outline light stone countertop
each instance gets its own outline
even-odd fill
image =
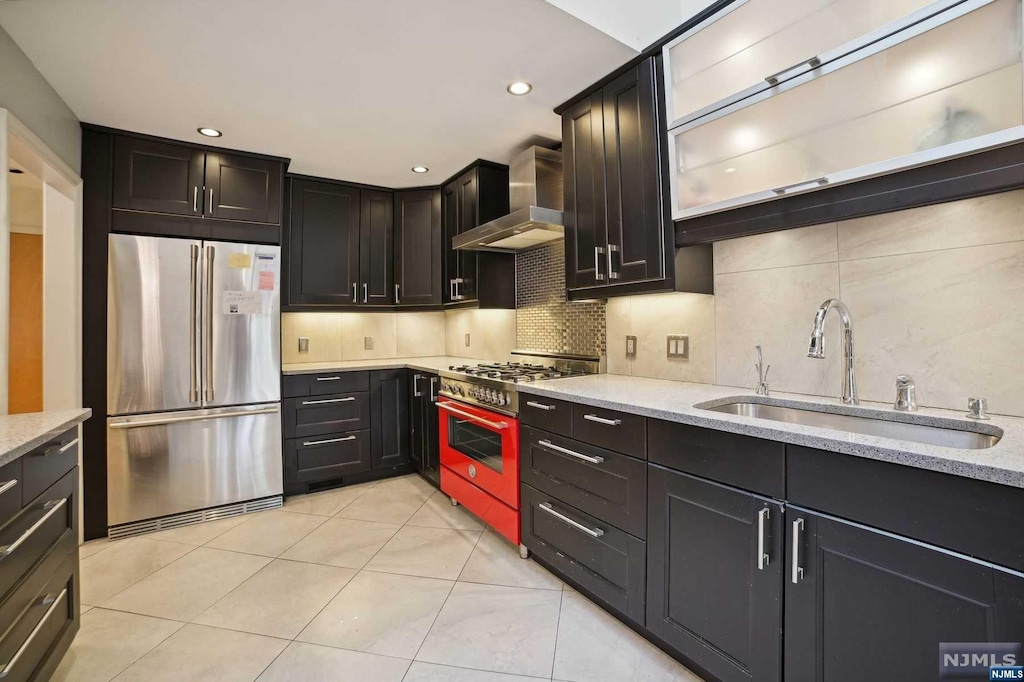
[[[686,424],[905,465],[1017,487],[1024,488],[1024,418],[993,415],[990,421],[972,422],[964,418],[965,412],[925,408],[913,413],[895,412],[890,404],[864,402],[858,407],[841,405],[840,400],[774,392],[768,399],[757,397],[758,402],[796,407],[808,407],[827,412],[882,417],[889,420],[950,427],[967,424],[974,430],[995,435],[1002,431],[1001,441],[989,449],[959,449],[710,411],[697,406],[711,407],[727,402],[730,397],[753,397],[753,390],[738,388],[616,375],[603,374],[518,385],[521,393],[548,397]]]
[[[90,417],[92,413],[91,409],[83,409],[60,410],[0,416],[0,467],[11,462]]]
[[[480,363],[484,360],[450,356],[431,356],[427,357],[373,359],[361,360],[284,364],[281,371],[285,375],[295,375],[339,371],[375,370],[408,368],[432,372],[449,369],[450,366]]]

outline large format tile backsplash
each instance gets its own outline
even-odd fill
[[[825,299],[838,296],[849,306],[854,322],[857,378],[862,399],[889,402],[895,397],[894,378],[902,372],[914,376],[921,405],[965,410],[967,396],[985,396],[994,413],[1024,416],[1024,393],[1020,389],[1024,358],[1018,343],[1024,332],[1024,208],[1024,190],[859,219],[719,242],[714,246],[716,295],[668,294],[608,300],[609,372],[754,388],[756,381],[754,345],[762,344],[772,390],[838,397],[841,390],[841,333],[834,317],[826,329],[826,360],[807,359],[806,348],[814,312]],[[690,334],[690,360],[665,359],[665,334]],[[640,336],[638,358],[625,359],[625,334]]]

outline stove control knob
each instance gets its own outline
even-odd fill
[[[491,389],[487,389],[487,401],[491,403],[492,403],[496,402],[496,398],[495,391]]]
[[[498,396],[498,405],[503,406],[507,404],[507,397],[505,393],[500,393]]]

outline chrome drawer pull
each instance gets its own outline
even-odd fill
[[[772,192],[779,196],[783,195],[794,189],[805,188],[812,186],[823,186],[829,183],[829,179],[824,176],[819,178],[800,182],[773,189]]]
[[[50,618],[62,602],[66,604],[67,588],[64,588],[52,602],[45,613],[16,652],[0,670],[0,679],[6,678],[9,673],[15,668],[22,655],[29,649],[38,633],[46,626]],[[42,604],[47,603],[44,597]]]
[[[107,424],[109,429],[127,429],[154,426],[169,425],[178,423],[239,417],[268,414],[275,414],[279,412],[277,404],[256,409],[239,409],[211,414],[185,415],[156,418],[124,418],[117,421],[111,421]]]
[[[309,446],[327,444],[350,441],[356,439],[357,436],[351,435],[345,437],[312,441],[304,441],[302,446]]]
[[[758,528],[757,551],[758,555],[757,562],[757,566],[758,570],[763,570],[770,564],[770,557],[765,551],[765,522],[770,519],[770,507],[765,507],[758,512]]]
[[[800,518],[792,522],[792,553],[791,580],[793,584],[797,584],[804,578],[804,570],[800,565],[800,556],[799,552],[800,542],[800,538],[805,524],[804,519]]]
[[[76,438],[58,447],[51,448],[44,451],[36,453],[37,456],[46,456],[52,454],[63,454],[79,443],[79,438]]]
[[[18,483],[18,479],[13,479],[0,484],[0,495],[15,487]]]
[[[66,502],[66,498],[61,498],[58,500],[52,500],[45,503],[42,508],[49,510],[45,514],[30,527],[10,545],[0,547],[0,560],[10,555],[29,539],[35,532],[65,506]]]
[[[779,76],[784,74],[803,65],[807,65],[814,69],[822,65],[819,57],[815,56],[814,57],[807,59],[764,78],[764,80],[771,86],[776,86],[779,82]]]
[[[599,456],[595,457],[585,455],[568,449],[554,444],[547,440],[542,440],[537,443],[543,447],[559,453],[564,454],[583,461],[593,464],[600,464],[604,462],[604,458]]]
[[[546,411],[551,411],[556,410],[556,405],[548,405],[533,401],[528,401],[527,404],[528,406],[532,407]]]
[[[604,531],[598,527],[593,529],[581,524],[566,516],[554,510],[550,503],[542,503],[537,506],[542,510],[569,525],[595,538],[598,538],[604,535]]]
[[[305,400],[300,403],[304,406],[308,405],[327,404],[355,401],[357,399],[353,396],[348,396],[350,397],[331,399],[309,400]]]
[[[342,378],[339,376],[332,376],[330,377],[316,377],[316,382],[335,381],[339,380]]]
[[[587,420],[605,425],[614,426],[620,426],[622,422],[620,419],[608,419],[600,417],[596,415],[590,414],[584,415],[584,419]]]

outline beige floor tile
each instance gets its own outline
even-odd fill
[[[132,538],[109,543],[108,548],[81,560],[81,602],[92,605],[100,604],[190,552],[195,548],[184,544],[139,538]]]
[[[256,679],[284,649],[289,643],[285,640],[191,624],[184,627],[150,652],[116,678],[117,682],[180,682],[184,681],[249,682]]]
[[[127,668],[182,627],[183,623],[122,612],[93,608],[83,613],[80,630],[50,681],[53,682],[106,682]]]
[[[363,682],[401,682],[409,666],[409,661],[405,660],[296,642],[293,642],[258,679],[258,682]]]
[[[80,615],[83,615],[89,611],[95,608],[94,606],[86,604],[81,604],[80,607]]]
[[[281,558],[356,569],[362,568],[387,542],[401,527],[400,525],[338,518],[328,520],[281,555]]]
[[[386,481],[368,491],[339,512],[336,517],[358,520],[400,524],[404,524],[417,512],[429,495],[420,496],[412,484],[405,484],[401,487],[394,485],[385,485]]]
[[[370,570],[453,580],[458,578],[481,534],[476,532],[405,526],[370,560],[366,567]]]
[[[377,482],[376,489],[382,491],[406,494],[424,501],[430,497],[437,489],[431,484],[417,474],[403,476],[382,480]]]
[[[209,547],[264,556],[277,557],[324,522],[323,517],[276,510],[253,515],[243,523],[206,544]]]
[[[85,542],[79,546],[79,556],[80,560],[83,560],[115,545],[107,538],[100,538]]]
[[[533,680],[546,680],[547,678],[529,677],[447,666],[416,661],[412,664],[403,682],[527,682]]]
[[[459,577],[460,581],[498,585],[558,590],[562,589],[562,581],[533,561],[520,558],[518,548],[496,533],[484,533],[475,548]]]
[[[268,558],[207,548],[200,546],[178,561],[164,568],[102,604],[109,608],[182,621],[191,621],[270,562]]]
[[[555,679],[577,682],[701,682],[699,678],[580,594],[567,592],[563,595],[553,674]]]
[[[462,506],[452,506],[449,497],[437,490],[412,517],[408,522],[408,525],[426,527],[461,530],[479,531],[484,529],[485,524],[469,512]]]
[[[293,640],[357,572],[351,569],[279,560],[274,560],[194,620],[196,623]]]
[[[325,516],[333,516],[342,509],[360,497],[374,486],[373,484],[362,484],[322,492],[303,495],[298,495],[287,498],[284,507],[285,511]]]
[[[463,583],[457,583],[417,655],[416,660],[498,672],[548,678],[551,674],[561,596],[561,591],[531,589]]]
[[[152,533],[146,536],[147,538],[171,541],[195,545],[203,545],[251,518],[250,514],[237,516],[194,524]]]
[[[296,639],[302,641],[410,659],[415,655],[451,590],[453,583],[442,580],[362,571],[346,586]]]

